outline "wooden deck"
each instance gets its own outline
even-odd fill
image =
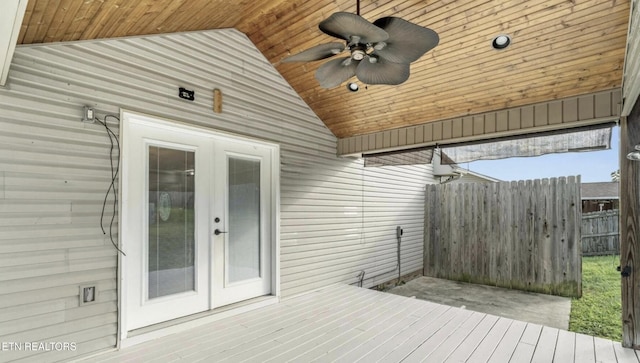
[[[620,343],[496,316],[346,285],[336,285],[256,310],[220,320],[186,331],[92,358],[91,361],[108,362],[200,362],[335,362],[558,362],[562,363],[615,362],[640,362],[635,351],[621,347]]]

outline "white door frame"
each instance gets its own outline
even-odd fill
[[[266,303],[278,302],[280,298],[280,161],[280,152],[279,145],[261,140],[222,132],[202,127],[145,114],[121,109],[120,116],[120,170],[126,170],[129,165],[128,155],[132,151],[127,148],[129,128],[132,123],[160,128],[171,131],[209,137],[215,140],[222,140],[235,143],[250,144],[256,144],[270,149],[272,154],[271,171],[272,182],[271,195],[271,264],[271,296],[275,298]],[[119,346],[134,344],[148,339],[135,339],[136,342],[122,344],[127,338],[127,299],[126,284],[124,280],[127,270],[127,257],[119,253],[118,258],[118,322]],[[119,196],[121,202],[119,206],[119,232],[121,248],[126,254],[131,245],[123,237],[123,231],[130,216],[130,212],[123,207],[128,196],[127,184],[119,177]],[[183,324],[178,320],[174,329],[169,329],[165,332],[154,332],[150,334],[154,337],[172,333],[176,331],[199,325],[191,322]],[[237,314],[252,308],[252,304],[243,304],[237,309]],[[264,300],[253,304],[254,308],[266,305]],[[225,309],[224,315],[234,314],[233,304],[231,310]],[[214,319],[203,318],[201,323]],[[216,309],[210,311],[212,316],[216,314]]]

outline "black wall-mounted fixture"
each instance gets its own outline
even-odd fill
[[[194,101],[195,97],[195,91],[191,90],[188,90],[182,87],[180,87],[179,90],[179,97],[190,101]]]

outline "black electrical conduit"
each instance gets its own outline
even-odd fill
[[[372,279],[393,272],[397,269],[398,271],[398,281],[396,282],[396,286],[399,284],[401,275],[401,258],[400,254],[401,250],[401,238],[402,230],[398,226],[399,230],[397,233],[397,262],[396,266],[392,269],[378,274],[368,278]],[[358,282],[358,286],[362,288],[365,275],[365,270],[361,270],[358,276],[359,281]]]

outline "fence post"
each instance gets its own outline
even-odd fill
[[[640,259],[640,241],[638,241],[638,234],[640,230],[640,162],[628,160],[625,155],[634,150],[635,145],[640,144],[640,102],[636,102],[629,116],[621,118],[620,143],[620,243],[621,254],[620,261],[623,274],[621,286],[622,304],[622,325],[623,329],[622,340],[623,346],[640,350],[640,314],[637,313],[640,308],[640,289],[637,285],[640,281],[640,263],[636,263],[636,259]]]

